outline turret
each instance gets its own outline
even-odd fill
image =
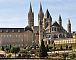
[[[68,33],[71,33],[71,23],[69,18],[68,23],[68,28],[67,26],[68,30]]]
[[[59,25],[62,26],[62,19],[60,15],[59,16]]]
[[[49,16],[49,32],[51,32],[52,28],[52,18],[53,17]]]
[[[52,20],[52,18],[47,8],[44,18],[43,23],[44,30],[45,28],[46,30],[47,26],[49,31],[47,32],[51,32]]]

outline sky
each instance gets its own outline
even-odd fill
[[[56,21],[58,22],[59,15],[61,15],[62,19],[63,27],[67,30],[68,19],[70,19],[72,26],[72,31],[76,31],[76,0],[0,0],[0,28],[19,28],[17,27],[22,28],[23,28],[27,26],[28,24],[28,14],[30,2],[31,2],[33,11],[34,13],[34,25],[36,25],[37,27],[38,23],[38,16],[40,1],[41,1],[42,6],[44,14],[45,14],[46,10],[48,9],[50,13],[50,16],[51,14],[53,21],[52,19],[53,23]]]

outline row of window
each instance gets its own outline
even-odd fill
[[[12,36],[17,37],[22,37],[22,35],[0,35],[0,37],[14,37]]]
[[[62,41],[57,41],[54,43],[58,44],[67,43],[76,43],[76,41],[74,40],[66,40]]]
[[[56,35],[50,36],[52,35],[47,35],[46,38],[64,38],[66,36],[63,34],[59,34],[61,35]]]
[[[59,44],[70,43],[76,43],[76,40],[63,40],[61,41],[54,41],[55,44]],[[49,41],[44,41],[45,44],[50,44],[52,42],[48,40]]]

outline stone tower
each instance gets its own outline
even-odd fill
[[[33,30],[34,24],[34,13],[32,11],[32,7],[30,2],[30,8],[28,14],[28,22],[29,28],[30,26]]]
[[[69,19],[68,21],[68,27],[67,27],[68,29],[68,33],[71,33],[71,23]]]
[[[60,14],[59,17],[59,25],[62,26],[62,19]]]
[[[39,32],[39,45],[41,45],[41,41],[43,38],[43,21],[44,13],[43,12],[41,2],[40,5],[40,9],[38,15],[38,20]]]
[[[51,32],[52,21],[52,17],[51,17],[49,12],[47,8],[43,21],[43,27],[45,30],[48,26],[48,30],[50,31],[47,32]]]

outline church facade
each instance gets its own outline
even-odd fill
[[[32,7],[30,2],[30,8],[28,14],[28,26],[27,26],[24,28],[0,28],[0,46],[7,45],[12,45],[21,46],[19,47],[32,46],[30,45],[37,44],[35,45],[41,44],[41,40],[44,39],[42,40],[47,41],[49,38],[50,42],[52,39],[59,39],[72,38],[71,28],[71,24],[70,20],[68,20],[67,29],[67,30],[64,29],[62,25],[62,19],[60,15],[59,16],[58,23],[56,20],[53,24],[52,21],[53,21],[51,16],[48,10],[49,9],[47,9],[45,14],[44,14],[41,3],[40,2],[40,7],[38,15],[38,26],[34,26],[34,12],[32,11]]]
[[[73,38],[73,33],[71,31],[71,23],[69,18],[68,22],[69,23],[65,25],[67,25],[67,29],[66,31],[62,25],[62,18],[60,14],[59,17],[58,22],[56,21],[55,20],[54,24],[51,16],[48,10],[48,8],[45,13],[46,14],[44,14],[41,3],[40,2],[40,7],[38,15],[38,26],[34,26],[34,12],[32,12],[32,8],[30,3],[30,9],[28,15],[28,22],[29,24],[28,25],[32,28],[33,28],[34,32],[32,33],[34,33],[35,43],[39,44],[40,46],[42,38],[45,42],[45,44],[47,44],[46,41],[48,42],[50,39],[50,41],[53,40],[57,40],[55,39],[59,40],[58,39],[60,40],[65,39],[66,41],[66,38]],[[30,13],[30,18],[29,16]],[[30,26],[30,25],[31,25],[32,26]]]

